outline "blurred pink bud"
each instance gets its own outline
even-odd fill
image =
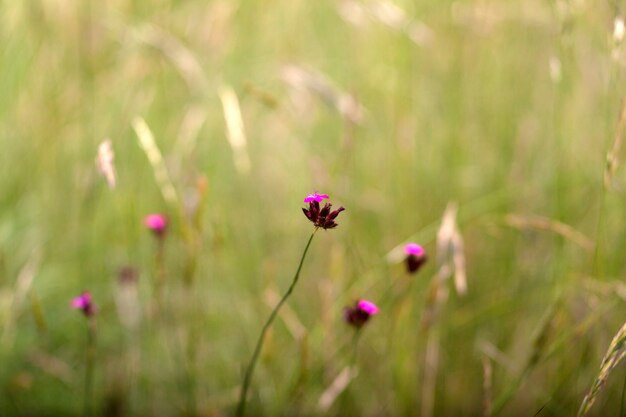
[[[370,318],[370,317],[379,313],[379,307],[372,302],[368,300],[362,300],[357,301],[353,307],[346,307],[344,310],[344,318],[347,323],[357,328],[361,328]]]
[[[422,266],[427,260],[425,249],[421,246],[415,243],[409,243],[404,247],[404,251],[407,255],[406,260],[407,269],[409,273],[416,273]]]
[[[96,311],[96,307],[92,300],[91,295],[89,291],[85,291],[80,295],[72,299],[71,303],[71,307],[74,309],[81,310],[85,316],[89,317],[95,315]]]
[[[149,214],[144,219],[144,223],[146,227],[154,232],[158,236],[162,236],[165,232],[167,228],[167,219],[165,215],[161,214]]]

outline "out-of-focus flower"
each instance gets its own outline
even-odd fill
[[[407,256],[405,262],[409,273],[416,273],[422,266],[427,260],[426,252],[423,247],[415,243],[409,243],[404,247],[404,251]]]
[[[335,220],[339,213],[346,209],[342,207],[331,212],[332,204],[327,202],[321,209],[319,202],[329,197],[327,195],[314,193],[307,196],[304,201],[309,203],[309,209],[304,208],[302,209],[306,217],[314,224],[316,228],[331,229],[337,227]]]
[[[314,201],[318,202],[318,203],[323,201],[324,199],[328,199],[329,197],[328,195],[324,194],[320,194],[316,192],[306,196],[304,200],[305,203],[309,203]]]
[[[137,283],[139,277],[139,273],[137,269],[128,265],[126,265],[119,268],[117,276],[118,278],[118,283],[122,285],[131,285]]]
[[[371,317],[379,313],[379,307],[372,302],[371,301],[362,299],[356,302],[354,306],[350,307],[346,307],[344,310],[344,318],[347,323],[357,328],[361,328]]]
[[[164,235],[166,231],[168,222],[166,216],[162,214],[149,214],[144,219],[144,223],[146,227],[152,231],[156,236],[160,237]]]
[[[97,310],[95,305],[92,300],[92,297],[89,291],[85,291],[80,295],[72,299],[71,303],[71,307],[74,309],[81,310],[86,317],[90,317],[96,314]]]

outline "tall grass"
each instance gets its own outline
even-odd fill
[[[435,416],[511,415],[574,416],[593,381],[615,331],[624,321],[625,180],[622,148],[625,46],[613,34],[613,22],[624,10],[615,2],[335,0],[303,1],[222,0],[69,2],[33,0],[0,3],[0,415],[81,415],[83,406],[84,322],[67,306],[72,296],[88,288],[99,306],[97,351],[93,379],[95,415],[229,415],[235,412],[242,374],[264,320],[289,284],[288,268],[300,257],[299,240],[311,227],[300,211],[303,196],[318,189],[348,208],[336,234],[318,233],[306,276],[266,336],[247,408],[250,415],[418,415],[422,409]],[[399,306],[393,292],[406,275],[393,250],[411,239],[434,255],[443,212],[451,201],[459,203],[456,224],[468,290],[462,298],[454,291],[454,280],[441,281],[448,297],[428,338],[419,327],[429,302],[429,282],[440,266],[432,260],[412,280]],[[145,214],[166,211],[172,222],[163,258],[166,320],[150,316],[155,242],[141,223]],[[355,370],[349,363],[353,335],[342,319],[343,308],[364,296],[382,307],[361,334]],[[624,367],[617,366],[604,382],[589,415],[618,415]],[[117,184],[111,190],[94,163],[99,144],[108,137],[115,153]],[[140,276],[125,305],[137,307],[136,322],[121,314],[118,269],[136,267]],[[160,159],[146,158],[146,143],[159,151]],[[426,368],[428,353],[436,353],[436,370]]]

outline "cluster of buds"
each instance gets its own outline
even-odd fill
[[[344,310],[344,318],[347,323],[355,328],[360,329],[363,325],[367,323],[371,316],[377,315],[379,311],[379,307],[372,302],[367,300],[362,299],[356,302],[354,306],[350,307],[346,307]]]
[[[335,220],[340,213],[346,209],[342,207],[331,212],[332,204],[327,202],[322,209],[319,203],[325,199],[329,198],[328,195],[315,193],[313,194],[309,194],[304,200],[305,203],[309,203],[309,209],[304,208],[302,209],[306,217],[313,223],[316,228],[331,229],[337,227]]]
[[[415,243],[409,243],[404,246],[404,251],[406,255],[405,261],[406,263],[407,271],[412,274],[417,272],[423,265],[427,260],[425,249],[421,246]]]
[[[97,312],[97,306],[93,303],[91,295],[89,291],[83,291],[81,295],[72,299],[71,303],[71,307],[77,310],[81,310],[86,317],[90,317],[94,316]]]

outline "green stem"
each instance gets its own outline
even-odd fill
[[[302,255],[299,265],[292,282],[287,291],[273,310],[268,319],[263,327],[259,337],[251,360],[246,369],[238,403],[236,414],[237,417],[243,417],[245,412],[246,399],[253,372],[259,356],[267,332],[282,306],[293,291],[299,279],[300,273],[307,253],[313,238],[318,228],[316,228],[309,239]]]
[[[93,377],[96,355],[96,325],[94,317],[88,317],[87,336],[86,359],[85,375],[84,410],[84,416],[88,417],[93,415]]]

